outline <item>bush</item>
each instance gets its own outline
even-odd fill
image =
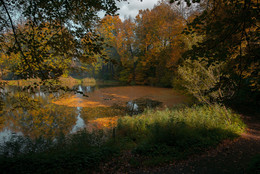
[[[217,101],[221,101],[225,96],[224,95],[224,91],[220,87],[215,89],[216,85],[220,82],[220,78],[222,75],[222,70],[225,65],[224,63],[220,63],[220,62],[208,66],[208,62],[205,59],[195,60],[188,59],[184,61],[182,65],[178,66],[178,74],[179,78],[175,78],[172,85],[177,87],[180,85],[185,88],[188,92],[198,99],[200,102],[209,104],[213,103]]]

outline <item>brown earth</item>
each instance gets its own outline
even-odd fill
[[[239,138],[233,141],[225,141],[216,148],[211,149],[201,154],[190,157],[188,160],[178,162],[174,162],[161,167],[146,169],[133,170],[129,173],[137,173],[141,174],[144,173],[148,173],[179,174],[224,174],[222,173],[231,174],[242,174],[247,173],[248,165],[252,159],[255,155],[260,154],[260,122],[259,117],[249,117],[243,116],[244,120],[248,126],[247,131]]]

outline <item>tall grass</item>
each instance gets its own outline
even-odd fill
[[[133,151],[135,154],[152,156],[156,158],[163,156],[165,157],[156,162],[162,162],[166,160],[184,157],[195,152],[202,151],[206,148],[216,145],[225,139],[231,139],[240,135],[244,130],[245,126],[238,115],[227,109],[218,105],[210,106],[205,105],[203,106],[195,106],[190,108],[186,107],[171,110],[167,109],[163,111],[148,111],[141,115],[133,117],[124,117],[118,120],[118,132],[117,130],[118,137],[129,137],[129,139],[137,144]]]

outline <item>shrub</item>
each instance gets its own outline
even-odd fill
[[[210,104],[213,102],[219,101],[223,99],[225,97],[223,89],[219,87],[215,88],[220,81],[220,77],[224,74],[222,74],[222,70],[225,65],[224,63],[220,63],[220,62],[212,64],[208,66],[208,62],[204,59],[194,60],[188,59],[184,61],[182,65],[178,66],[178,73],[179,79],[175,78],[173,86],[177,86],[177,87],[181,84],[186,90],[200,101],[200,102]]]

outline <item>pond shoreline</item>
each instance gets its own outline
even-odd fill
[[[84,97],[83,95],[78,94],[66,96],[59,100],[55,100],[53,103],[60,105],[63,105],[71,107],[110,107],[116,104],[117,105],[126,106],[127,102],[135,100],[141,98],[155,100],[161,102],[164,107],[172,107],[178,104],[182,104],[186,102],[188,97],[180,94],[170,88],[165,88],[145,86],[120,86],[118,87],[111,87],[101,88],[89,93],[86,93],[88,97]]]
[[[67,126],[62,132],[70,132],[79,127],[77,130],[89,127],[95,127],[94,124],[98,125],[97,127],[102,129],[110,125],[115,125],[118,119],[114,119],[122,116],[139,114],[144,111],[145,108],[155,108],[162,109],[173,106],[177,104],[185,103],[186,97],[179,94],[172,89],[155,87],[141,86],[104,86],[86,86],[78,85],[73,87],[75,91],[80,91],[80,93],[76,93],[73,91],[69,91],[65,94],[64,91],[59,91],[55,93],[50,93],[47,91],[41,91],[41,88],[32,93],[24,92],[18,87],[11,86],[5,90],[12,93],[10,97],[6,96],[6,102],[5,115],[1,118],[3,118],[0,131],[0,135],[5,135],[4,130],[9,130],[8,139],[14,134],[21,132],[25,136],[29,135],[40,136],[40,130],[45,130],[45,134],[54,134],[55,131],[60,131],[60,128],[64,127],[63,124]],[[35,108],[30,106],[28,111],[22,110],[10,110],[10,113],[7,108],[14,99],[18,101],[22,99],[24,103],[30,100],[31,104],[36,104]],[[77,108],[82,108],[79,112]],[[52,113],[52,116],[47,115]]]

